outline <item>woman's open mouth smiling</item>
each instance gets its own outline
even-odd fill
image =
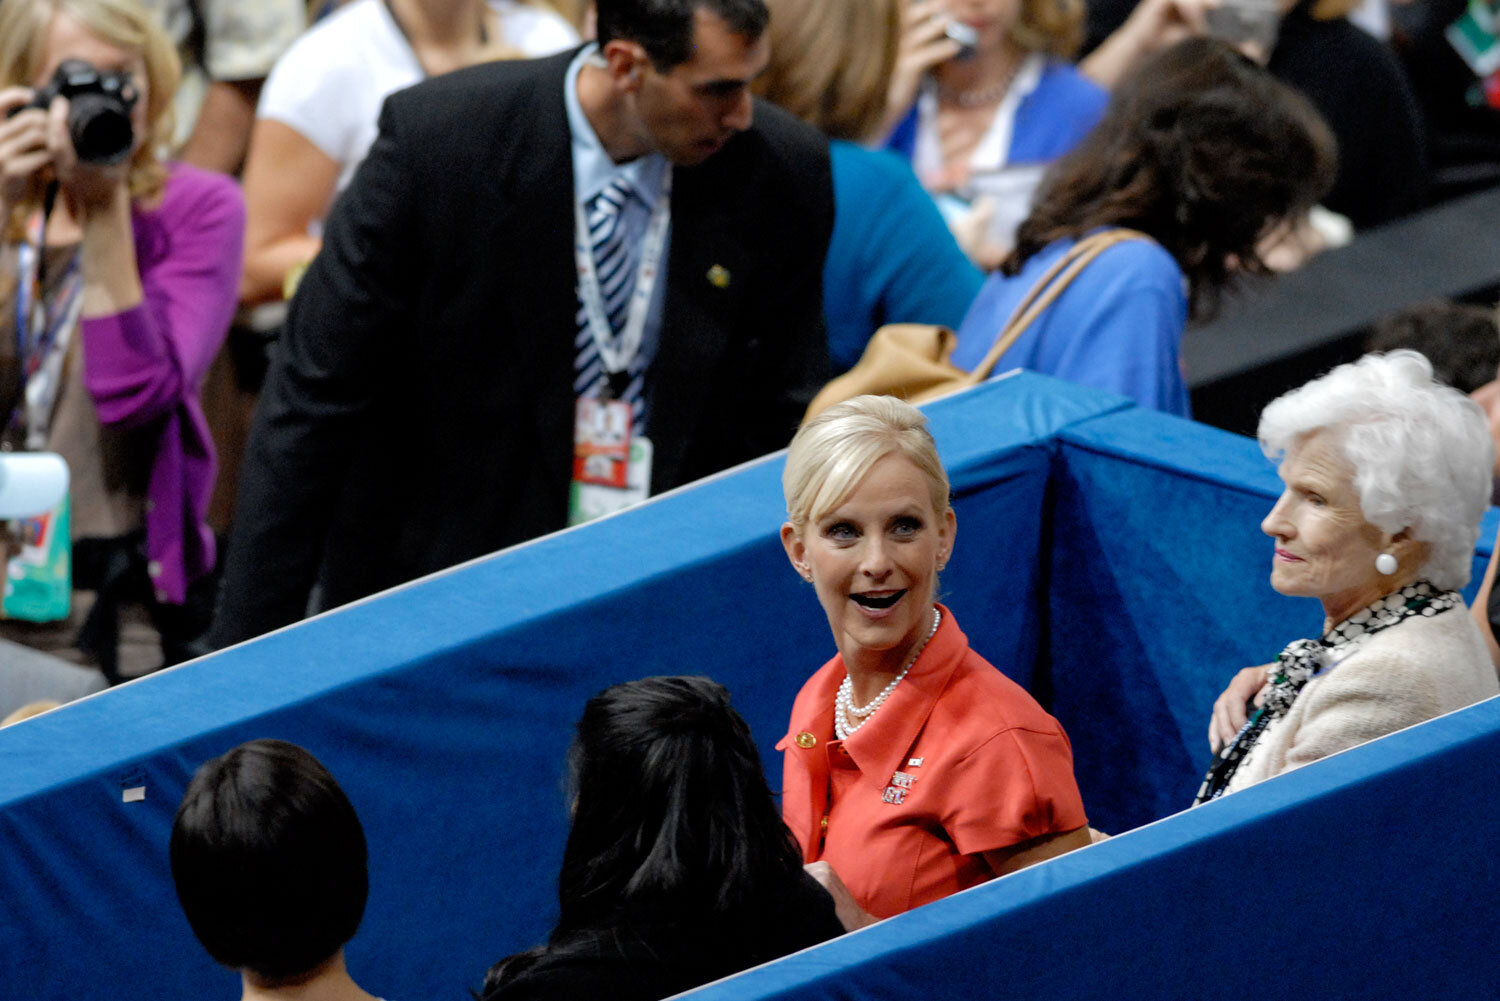
[[[896,605],[907,592],[906,588],[892,591],[876,591],[850,594],[850,598],[864,610],[868,613],[878,614],[888,611]]]

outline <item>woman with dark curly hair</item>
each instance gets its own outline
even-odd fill
[[[1022,367],[1130,396],[1143,406],[1187,416],[1190,404],[1179,361],[1180,339],[1187,320],[1209,318],[1238,274],[1268,272],[1257,248],[1269,232],[1301,215],[1329,189],[1337,165],[1336,144],[1326,125],[1309,103],[1231,47],[1210,39],[1195,37],[1140,63],[1114,94],[1103,121],[1087,139],[1048,173],[1031,214],[1018,230],[1016,247],[983,289],[963,321],[952,361],[964,368],[976,367],[1023,298],[1082,240],[1112,228],[1131,229],[1130,237],[1103,250],[1001,356],[993,371]]]

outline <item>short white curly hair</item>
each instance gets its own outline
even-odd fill
[[[1469,580],[1481,517],[1491,498],[1495,450],[1484,409],[1465,395],[1434,380],[1431,363],[1417,351],[1402,350],[1364,356],[1274,400],[1262,413],[1257,436],[1266,456],[1278,462],[1300,437],[1325,428],[1335,433],[1355,471],[1354,483],[1365,519],[1387,534],[1409,529],[1413,538],[1432,547],[1421,574],[1441,589],[1461,589]]]

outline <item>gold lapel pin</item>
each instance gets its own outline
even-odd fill
[[[731,276],[729,271],[721,265],[715,264],[708,269],[706,276],[709,282],[718,288],[723,289],[729,287],[731,280]]]

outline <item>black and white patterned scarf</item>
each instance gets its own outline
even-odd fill
[[[1254,711],[1234,739],[1218,753],[1207,772],[1194,801],[1194,805],[1205,803],[1222,795],[1242,762],[1271,723],[1287,713],[1306,684],[1322,672],[1334,666],[1347,655],[1343,650],[1362,639],[1417,616],[1430,617],[1462,605],[1462,598],[1456,591],[1440,592],[1424,579],[1380,599],[1329,629],[1319,641],[1303,639],[1290,643],[1267,670],[1270,687],[1262,706]]]

